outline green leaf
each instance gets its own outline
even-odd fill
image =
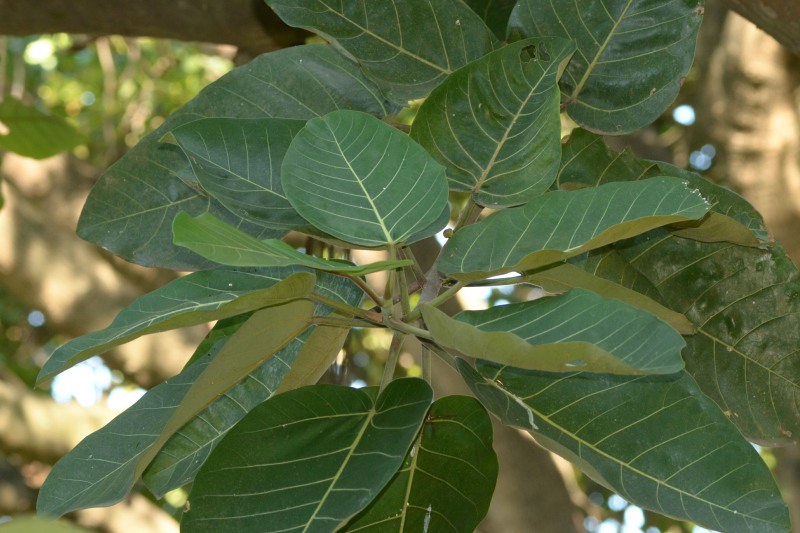
[[[50,520],[39,518],[34,516],[14,515],[10,519],[0,524],[0,531],[3,533],[90,533],[91,530],[77,526],[65,520]]]
[[[35,106],[28,105],[12,97],[6,95],[0,97],[0,148],[27,157],[38,159],[43,159],[71,149],[83,142],[82,137],[75,128],[64,119],[54,115]]]
[[[161,127],[146,137],[104,173],[90,194],[79,221],[78,232],[81,237],[99,245],[129,261],[146,266],[158,266],[182,270],[194,270],[212,266],[189,251],[172,246],[172,221],[178,212],[185,211],[193,215],[210,213],[258,238],[277,238],[284,233],[245,223],[239,215],[228,210],[199,186],[186,157],[178,146],[159,142],[169,132],[190,121],[209,117],[308,119],[339,109],[356,109],[384,117],[397,109],[388,105],[374,84],[363,76],[358,66],[327,46],[310,45],[289,48],[260,56],[246,65],[237,68],[206,87],[191,101],[170,116]]]
[[[698,334],[689,340],[684,355],[688,370],[704,390],[730,417],[732,422],[751,440],[773,445],[795,442],[800,438],[800,413],[797,409],[780,407],[794,405],[800,394],[800,331],[796,326],[800,310],[800,272],[779,246],[762,249],[722,243],[708,244],[679,238],[660,232],[653,232],[619,248],[630,263],[658,287],[662,302],[687,316],[697,327]]]
[[[446,167],[451,189],[472,192],[473,198],[478,204],[495,207],[521,204],[547,190],[555,179],[560,159],[560,124],[559,93],[555,80],[574,49],[574,44],[567,40],[548,38],[520,41],[489,54],[451,74],[444,83],[435,89],[420,108],[412,127],[411,137],[425,147],[434,158]]]
[[[423,421],[432,401],[432,391],[425,381],[413,378],[392,381],[376,400],[373,392],[331,385],[320,385],[298,389],[274,397],[257,407],[226,435],[206,462],[195,480],[190,496],[191,510],[183,514],[181,528],[188,533],[226,530],[244,533],[300,529],[332,532],[343,522],[366,506],[390,480],[399,468]]]
[[[622,181],[635,181],[655,175],[673,176],[685,180],[690,187],[699,191],[712,205],[712,211],[699,224],[692,222],[693,227],[677,229],[674,233],[705,242],[726,241],[748,245],[769,240],[761,215],[743,198],[729,189],[715,184],[692,172],[662,162],[638,160],[628,148],[619,153],[609,148],[601,137],[582,129],[575,129],[562,146],[562,161],[557,180],[558,188],[570,190],[584,186],[596,186],[606,183]]]
[[[303,346],[275,392],[278,394],[304,386],[317,383],[331,366],[341,350],[350,331],[349,328],[321,325],[317,325],[304,341]]]
[[[275,239],[260,241],[208,214],[200,215],[196,219],[182,212],[177,215],[173,224],[174,240],[175,244],[189,249],[217,263],[230,266],[243,266],[266,267],[300,265],[325,271],[346,273],[352,275],[360,275],[410,265],[408,260],[382,261],[362,266],[355,265],[341,261],[327,260],[308,255],[298,251],[286,243]]]
[[[457,360],[459,370],[478,398],[503,420],[518,426],[526,410],[535,425],[532,433],[540,444],[572,461],[594,479],[615,491],[630,502],[666,515],[694,522],[715,530],[732,532],[749,531],[784,533],[790,528],[788,511],[769,470],[751,445],[747,443],[716,405],[702,394],[693,379],[685,373],[666,376],[616,376],[605,374],[553,374],[502,367],[479,361],[477,372],[462,360]]]
[[[282,170],[283,187],[289,200],[300,215],[321,230],[347,242],[370,247],[405,244],[433,235],[443,228],[430,225],[438,221],[447,205],[447,184],[444,169],[429,156],[425,150],[400,131],[367,114],[355,111],[337,111],[318,119],[312,119],[295,137],[284,159]]]
[[[685,316],[666,307],[655,300],[641,293],[622,285],[592,274],[581,268],[572,264],[566,263],[525,276],[522,281],[532,283],[551,293],[562,293],[574,288],[580,288],[587,289],[603,297],[615,299],[654,315],[682,334],[691,335],[695,332],[694,326]]]
[[[567,112],[577,123],[590,130],[611,134],[629,133],[650,124],[673,102],[692,63],[697,35],[702,18],[702,6],[695,0],[604,0],[588,3],[542,2],[538,0],[521,0],[513,11],[509,24],[510,40],[539,36],[555,36],[575,40],[578,48],[559,83]]]
[[[668,325],[649,313],[641,311],[618,300],[604,298],[584,289],[573,289],[563,295],[545,297],[517,304],[495,306],[483,311],[464,311],[452,318],[430,305],[422,306],[422,316],[436,343],[470,357],[484,359],[516,367],[554,372],[572,372],[576,370],[620,374],[673,373],[682,370],[684,365],[680,354],[685,344],[683,338]]]
[[[267,4],[289,25],[305,28],[319,34],[342,49],[357,60],[366,74],[375,81],[393,101],[405,105],[408,101],[425,96],[455,70],[481,57],[492,50],[497,40],[478,15],[460,0],[407,0],[400,2],[389,0],[374,0],[354,3],[329,0],[266,0]]]
[[[195,417],[172,436],[164,445],[144,472],[143,479],[149,490],[158,497],[173,489],[191,482],[210,452],[231,427],[253,408],[271,396],[287,389],[292,382],[296,383],[297,372],[303,368],[304,362],[316,357],[324,360],[331,351],[335,357],[345,337],[332,338],[325,333],[331,327],[323,326],[311,326],[268,360]],[[313,291],[330,300],[357,307],[363,297],[363,291],[352,281],[344,277],[320,273]],[[326,316],[335,310],[327,306],[317,303],[314,316]],[[230,337],[239,327],[225,333]],[[321,340],[327,340],[330,344],[322,344]]]
[[[306,296],[312,289],[315,276],[306,272],[295,273],[280,282],[280,278],[231,269],[219,269],[210,271],[198,272],[176,280],[148,294],[141,296],[117,315],[108,327],[71,340],[57,348],[44,365],[37,378],[37,385],[83,360],[144,335],[203,323],[232,316]]]
[[[232,212],[238,214],[250,222],[274,229],[292,229],[306,225],[306,221],[296,213],[284,195],[280,177],[280,169],[283,157],[293,137],[304,125],[305,121],[267,118],[256,119],[208,118],[190,122],[171,131],[171,135],[187,156],[200,186],[209,194]]]
[[[485,23],[493,32],[498,39],[504,40],[506,36],[508,22],[512,11],[518,0],[465,0],[465,3],[474,11],[478,14]]]
[[[523,271],[541,267],[667,224],[702,218],[710,207],[700,194],[688,188],[682,180],[663,177],[628,183],[611,183],[594,188],[571,191],[553,191],[538,197],[522,207],[495,212],[484,220],[460,230],[446,244],[439,269],[447,275],[460,280],[471,281],[511,271]]]
[[[483,406],[473,398],[461,396],[448,396],[433,403],[423,427],[400,469],[382,492],[364,511],[355,517],[340,531],[379,532],[383,533],[432,531],[457,533],[474,531],[488,510],[496,480],[498,468],[497,459],[492,447],[492,429],[491,422]]]

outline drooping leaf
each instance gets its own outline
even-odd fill
[[[432,401],[432,391],[425,381],[414,378],[395,380],[375,399],[374,392],[329,385],[305,387],[276,396],[251,411],[219,444],[197,475],[190,496],[191,510],[183,514],[181,528],[188,533],[225,530],[244,533],[301,529],[317,531],[333,531],[347,519],[367,506],[399,469],[424,420]]]
[[[656,175],[674,176],[686,181],[690,187],[698,190],[712,206],[712,212],[693,227],[678,229],[675,233],[707,242],[727,241],[752,246],[758,241],[765,242],[768,238],[761,215],[743,198],[731,190],[711,182],[696,173],[661,162],[639,160],[627,149],[621,152],[617,152],[608,147],[602,137],[581,129],[575,129],[562,147],[562,161],[557,180],[558,188],[570,190],[584,186],[594,186],[617,181],[635,181]]]
[[[459,396],[448,396],[434,402],[423,427],[400,469],[388,485],[366,509],[346,524],[340,531],[347,531],[394,533],[430,531],[458,533],[474,531],[487,512],[494,488],[498,469],[497,459],[492,447],[492,431],[491,422],[484,407],[474,398]]]
[[[407,0],[400,2],[389,0],[372,0],[368,2],[343,2],[332,0],[266,0],[267,4],[289,25],[305,28],[319,34],[343,49],[358,61],[365,73],[379,85],[392,101],[405,105],[408,101],[425,96],[455,70],[481,57],[492,50],[497,40],[478,15],[460,0]]]
[[[0,149],[16,153],[23,156],[38,159],[43,159],[71,149],[83,142],[82,137],[75,128],[64,119],[32,105],[28,105],[13,97],[7,95],[0,97]]]
[[[770,472],[758,454],[713,402],[703,395],[692,378],[685,373],[663,376],[616,376],[605,374],[554,374],[516,369],[479,361],[477,371],[461,360],[457,360],[459,370],[478,398],[498,416],[514,425],[524,423],[526,414],[535,426],[531,431],[540,444],[575,463],[592,478],[615,491],[628,501],[666,515],[691,521],[719,531],[751,531],[783,533],[789,530],[789,514]]]
[[[104,247],[123,258],[137,264],[187,270],[211,267],[210,263],[183,249],[172,246],[172,221],[178,212],[185,211],[193,215],[210,213],[258,238],[278,238],[284,233],[245,223],[241,217],[225,208],[200,187],[190,168],[188,160],[179,147],[159,141],[172,130],[187,122],[208,117],[309,119],[339,109],[356,109],[383,117],[396,109],[387,104],[375,85],[362,74],[358,66],[327,46],[310,45],[289,48],[260,56],[246,65],[235,69],[204,89],[191,101],[170,116],[161,127],[146,137],[104,173],[90,194],[79,221],[78,233],[83,238]]]
[[[260,241],[208,214],[201,215],[195,218],[182,212],[177,215],[173,224],[174,240],[175,244],[189,249],[202,256],[219,264],[231,266],[253,266],[260,267],[300,265],[325,271],[347,273],[353,275],[360,275],[409,265],[412,262],[406,260],[382,261],[362,266],[355,265],[342,261],[327,260],[308,255],[298,251],[285,242],[273,239]]]
[[[218,269],[199,272],[178,279],[148,294],[141,296],[117,315],[108,327],[71,340],[57,348],[44,365],[37,378],[38,384],[79,362],[144,335],[203,323],[232,316],[306,296],[313,288],[314,276],[306,272],[294,273],[281,282],[278,276],[250,272],[234,269]]]
[[[347,242],[370,247],[405,244],[433,235],[443,228],[430,225],[439,220],[447,204],[447,184],[444,169],[430,157],[424,149],[398,130],[365,113],[353,111],[337,111],[318,119],[312,119],[295,137],[284,159],[282,170],[283,187],[289,200],[300,215],[321,230]]]
[[[447,243],[439,267],[446,275],[460,280],[471,281],[511,271],[522,271],[541,267],[664,225],[703,217],[710,207],[698,192],[689,189],[684,181],[673,178],[662,177],[627,183],[612,183],[593,188],[570,191],[552,191],[534,199],[522,207],[495,212],[484,220],[463,229],[455,234]]]
[[[331,360],[338,353],[346,335],[329,335],[331,329],[343,329],[326,326],[312,326],[286,346],[175,433],[164,445],[144,472],[143,479],[148,489],[158,497],[193,480],[196,473],[214,447],[230,428],[254,407],[273,395],[305,384],[316,383],[315,374],[302,372],[313,360]],[[348,278],[320,273],[313,291],[333,301],[358,307],[364,292]],[[334,310],[322,304],[316,304],[314,316],[325,316]],[[299,383],[301,377],[311,380],[304,383]],[[229,337],[234,332],[225,332]]]
[[[603,298],[587,290],[573,289],[563,295],[545,297],[517,304],[501,305],[482,311],[464,311],[451,318],[434,307],[424,304],[422,312],[426,325],[438,344],[474,358],[485,359],[512,366],[554,372],[572,372],[576,370],[620,374],[673,373],[682,370],[684,365],[680,354],[685,342],[679,333],[650,313],[641,311],[618,300]]]
[[[496,37],[502,41],[506,38],[507,29],[509,18],[517,0],[465,0],[465,3],[474,11],[478,14],[488,27],[492,30]]]
[[[295,389],[303,386],[317,383],[320,379],[331,366],[339,353],[350,331],[350,328],[322,325],[317,325],[303,344],[303,349],[300,351],[278,387],[276,394]]]
[[[702,7],[694,0],[604,0],[586,3],[542,2],[538,0],[521,0],[513,10],[509,24],[509,40],[540,36],[555,36],[575,40],[578,48],[559,83],[567,112],[577,123],[590,130],[611,134],[629,133],[650,124],[673,102],[691,65],[698,31],[702,18]]]
[[[594,275],[584,269],[569,263],[564,263],[548,269],[535,272],[524,277],[523,281],[534,284],[551,293],[561,293],[577,287],[589,290],[603,297],[615,299],[654,315],[682,334],[689,335],[694,333],[694,326],[685,316],[666,307],[655,300],[637,291],[599,276]]]
[[[304,125],[305,121],[269,118],[254,119],[209,118],[190,122],[172,130],[171,135],[187,156],[200,187],[232,212],[253,223],[276,229],[292,229],[306,225],[306,221],[296,213],[284,195],[280,177],[280,170],[284,155],[293,137]]]
[[[782,248],[776,246],[762,249],[722,243],[709,244],[683,239],[660,232],[653,232],[623,246],[619,250],[635,267],[658,287],[662,302],[687,316],[697,327],[697,335],[690,339],[684,355],[689,370],[706,394],[716,401],[747,438],[769,444],[791,443],[800,439],[800,411],[782,406],[796,406],[800,393],[800,331],[795,325],[800,312],[800,273]]]
[[[444,83],[435,89],[418,110],[410,135],[446,167],[451,189],[471,192],[476,203],[487,206],[505,206],[521,204],[547,190],[555,179],[560,159],[560,128],[559,93],[556,83],[557,77],[574,48],[574,44],[564,39],[542,38],[521,41],[495,51],[451,74]]]

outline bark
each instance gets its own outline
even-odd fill
[[[800,3],[793,0],[761,0],[757,1],[747,0],[725,0],[728,6],[770,35],[794,54],[800,55]]]
[[[130,36],[145,36],[236,45],[251,52],[264,52],[302,43],[308,32],[286,26],[262,0],[198,0],[188,1],[138,0],[134,2],[120,2],[112,0],[37,0],[33,10],[30,3],[17,0],[0,0],[0,35],[12,35],[19,36],[59,32],[98,35],[115,34]]]

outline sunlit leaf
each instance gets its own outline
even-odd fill
[[[185,213],[178,213],[173,225],[175,244],[189,249],[219,264],[231,266],[246,266],[267,267],[299,265],[326,271],[347,273],[353,275],[360,275],[409,265],[411,261],[382,261],[362,266],[355,265],[342,261],[325,260],[299,252],[288,244],[275,239],[260,241],[208,214],[193,218]]]
[[[474,531],[487,512],[494,488],[498,469],[497,459],[491,445],[492,431],[491,422],[484,408],[476,399],[462,396],[448,396],[434,402],[423,427],[400,469],[388,485],[364,511],[352,519],[341,531],[348,531],[392,533],[429,531],[458,533]]]
[[[306,28],[319,34],[343,49],[357,60],[369,77],[373,79],[393,101],[404,104],[411,100],[425,96],[453,71],[481,57],[493,49],[497,40],[478,15],[460,0],[405,0],[401,2],[390,0],[371,0],[367,2],[344,2],[333,0],[266,0],[267,4],[289,25]]]
[[[572,42],[560,39],[545,38],[520,41],[489,54],[451,74],[444,83],[435,89],[420,108],[411,131],[411,137],[424,146],[433,157],[446,167],[451,189],[472,192],[475,202],[488,206],[506,206],[520,204],[546,191],[555,179],[560,159],[560,127],[559,95],[556,79],[566,60],[574,50]]]
[[[195,273],[171,282],[165,286],[138,298],[119,313],[108,327],[71,340],[57,348],[43,366],[36,383],[44,381],[78,362],[144,335],[199,324],[232,316],[305,296],[311,291],[314,283],[313,275],[306,272],[296,273],[279,282],[279,278],[233,269],[219,269]]]
[[[283,187],[289,200],[300,215],[321,230],[347,242],[370,247],[404,244],[433,235],[443,228],[430,225],[440,220],[447,203],[447,184],[444,169],[431,158],[424,149],[398,130],[365,113],[353,111],[337,111],[318,119],[312,119],[295,137],[284,159],[282,170]]]
[[[683,180],[663,177],[628,183],[612,183],[593,188],[570,191],[552,191],[534,199],[522,207],[495,212],[484,220],[463,229],[455,234],[446,244],[440,267],[441,271],[454,278],[469,281],[511,271],[521,271],[542,267],[663,225],[702,218],[710,207],[699,193],[688,188]]]
[[[171,131],[171,135],[188,157],[199,184],[205,191],[231,211],[254,223],[277,229],[292,229],[306,225],[306,221],[295,212],[284,195],[280,177],[280,169],[283,157],[293,137],[304,125],[306,121],[279,119],[245,119],[211,118],[190,122]]]
[[[692,62],[697,34],[702,18],[702,6],[695,0],[602,0],[594,2],[544,2],[537,0],[521,0],[514,9],[509,24],[510,40],[540,36],[555,36],[575,40],[578,49],[560,82],[563,99],[567,112],[577,123],[591,130],[611,134],[620,134],[635,131],[654,121],[675,99]]]
[[[691,521],[717,531],[751,531],[783,533],[789,530],[789,513],[769,470],[753,447],[744,439],[716,405],[702,394],[693,379],[685,373],[663,376],[617,376],[606,374],[554,374],[516,369],[478,361],[478,372],[461,360],[457,360],[459,370],[478,398],[503,420],[518,426],[526,413],[534,427],[531,431],[540,444],[575,463],[592,478],[615,491],[631,503],[670,516]]]
[[[521,303],[495,306],[483,311],[463,311],[451,319],[433,306],[423,305],[422,312],[427,326],[438,344],[456,350],[469,357],[485,359],[516,367],[556,372],[573,372],[577,370],[618,374],[673,373],[684,368],[680,353],[685,344],[683,338],[668,325],[649,313],[641,311],[618,300],[604,298],[584,289],[573,289],[564,295],[545,297]]]
[[[84,140],[77,130],[64,119],[34,106],[25,104],[19,100],[8,95],[0,96],[0,149],[37,159],[43,159],[74,148]]]
[[[432,402],[432,390],[423,380],[408,378],[394,381],[375,399],[375,389],[368,391],[329,385],[306,387],[275,396],[252,411],[225,436],[199,472],[190,495],[191,509],[182,516],[182,531],[191,532],[229,530],[243,533],[303,529],[317,531],[333,531],[347,519],[367,506],[400,468]]]
[[[191,101],[171,115],[162,126],[147,136],[105,172],[90,194],[79,221],[78,235],[134,263],[185,270],[208,268],[211,264],[185,249],[172,246],[172,220],[182,210],[194,215],[210,213],[260,239],[280,237],[284,232],[245,223],[239,215],[228,210],[199,186],[186,157],[178,146],[159,141],[172,130],[190,121],[208,117],[309,119],[339,109],[356,109],[383,117],[396,109],[389,105],[373,83],[364,77],[358,66],[327,46],[309,45],[289,48],[262,55],[211,83]]]

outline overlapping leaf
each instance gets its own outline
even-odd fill
[[[28,157],[39,159],[46,158],[71,149],[83,141],[77,130],[64,119],[36,107],[24,103],[8,95],[4,95],[0,100],[0,149],[16,153]]]
[[[339,109],[355,109],[381,116],[393,111],[373,83],[363,76],[358,66],[327,46],[310,45],[289,48],[260,56],[248,64],[235,69],[204,89],[190,102],[171,115],[163,125],[145,138],[103,174],[87,200],[79,222],[78,232],[81,237],[102,246],[129,261],[148,266],[159,266],[181,270],[192,270],[210,266],[189,251],[172,246],[171,224],[177,212],[184,211],[194,215],[209,212],[258,238],[280,237],[282,232],[244,223],[242,217],[225,208],[200,187],[189,166],[187,159],[178,146],[159,142],[170,131],[190,121],[208,117],[252,118],[269,117],[306,120]]]
[[[355,517],[340,531],[379,532],[383,533],[432,531],[457,533],[474,531],[487,512],[494,488],[498,469],[497,459],[491,444],[492,431],[491,422],[483,406],[473,398],[461,396],[448,396],[434,402],[423,427],[400,469],[388,485],[364,511]]]
[[[475,11],[500,40],[504,40],[506,36],[508,22],[512,11],[516,3],[516,0],[465,0],[465,3],[474,11]]]
[[[243,533],[300,529],[319,531],[334,531],[346,520],[367,506],[391,479],[402,463],[423,422],[432,401],[432,391],[424,381],[413,378],[394,380],[376,399],[374,392],[327,385],[305,387],[276,396],[252,410],[220,443],[206,462],[196,478],[190,495],[191,509],[182,516],[182,531],[191,532],[229,530]]]
[[[497,40],[478,15],[460,0],[407,0],[400,2],[389,0],[372,0],[368,2],[344,2],[333,0],[266,0],[267,4],[288,24],[314,31],[340,47],[359,62],[364,70],[384,91],[392,100],[404,105],[410,100],[424,97],[453,71],[481,57],[493,49]]]
[[[667,376],[617,376],[598,374],[553,374],[500,367],[491,363],[478,362],[478,372],[459,359],[459,370],[476,395],[502,419],[513,425],[533,426],[532,432],[539,443],[574,462],[594,479],[617,492],[628,501],[666,515],[688,520],[719,531],[751,531],[783,533],[789,530],[789,514],[770,472],[757,453],[743,438],[716,405],[702,394],[693,379],[685,373]]]
[[[240,375],[241,381],[220,398],[201,411],[165,442],[151,462],[142,457],[147,452],[151,453],[159,437],[192,386],[226,344],[229,337],[238,331],[244,321],[237,317],[218,323],[189,365],[177,376],[151,389],[134,405],[106,426],[85,439],[56,465],[53,476],[49,477],[41,492],[38,505],[41,514],[56,515],[86,507],[112,504],[126,496],[138,476],[137,472],[150,463],[143,477],[148,488],[158,496],[191,481],[209,453],[226,432],[248,412],[273,394],[293,363],[307,348],[306,342],[314,332],[313,328],[295,338],[254,371]],[[320,274],[314,290],[330,299],[357,306],[362,294],[359,288],[349,280],[338,276]],[[330,308],[317,304],[315,314],[331,313]],[[329,346],[316,353],[323,357],[325,350],[339,351],[339,346]],[[263,356],[268,355],[263,339],[258,339]],[[241,351],[238,346],[228,346],[227,350]],[[271,271],[263,271],[268,277]]]
[[[315,276],[307,272],[298,272],[281,281],[281,274],[287,272],[277,270],[256,273],[234,269],[218,269],[199,272],[178,279],[152,292],[138,298],[130,305],[121,311],[108,327],[71,340],[57,348],[44,365],[37,379],[39,383],[83,360],[144,335],[199,324],[232,316],[305,296],[312,290]]]
[[[347,242],[370,247],[405,244],[433,235],[443,228],[435,225],[447,207],[447,185],[444,169],[430,157],[424,149],[398,130],[365,113],[353,111],[337,111],[309,122],[295,137],[284,159],[282,170],[283,187],[289,200],[300,215],[321,230]]]
[[[177,215],[173,225],[175,244],[189,249],[200,255],[217,263],[230,266],[253,266],[260,267],[302,265],[320,270],[358,275],[410,265],[408,260],[382,261],[361,266],[342,261],[325,260],[299,252],[286,243],[275,239],[260,241],[208,214],[194,218],[182,212]]]
[[[253,223],[276,229],[292,229],[306,225],[306,221],[295,212],[283,193],[280,176],[280,169],[283,157],[293,137],[304,125],[305,121],[281,119],[248,119],[210,118],[190,122],[171,131],[171,135],[188,157],[195,177],[202,188],[230,211]]]
[[[563,295],[546,297],[523,303],[497,306],[481,311],[464,311],[452,318],[431,306],[424,306],[422,312],[426,324],[438,344],[456,350],[465,355],[517,367],[554,372],[572,372],[576,370],[620,374],[673,373],[682,370],[684,365],[680,355],[685,343],[679,333],[650,313],[641,311],[618,300],[604,298],[584,289],[573,289]]]
[[[488,206],[505,206],[521,204],[547,190],[555,178],[560,158],[560,98],[556,83],[558,74],[575,47],[571,42],[563,39],[545,38],[520,41],[490,54],[451,74],[445,82],[435,89],[420,108],[412,128],[411,137],[424,146],[433,157],[445,166],[452,189],[472,192],[475,202]]]
[[[675,99],[692,62],[697,34],[702,18],[702,8],[695,0],[604,0],[586,3],[570,2],[543,2],[539,0],[521,0],[513,11],[509,25],[510,40],[539,36],[556,36],[574,40],[578,49],[569,64],[560,84],[567,112],[578,123],[591,130],[611,134],[627,133],[643,127],[655,120]]]
[[[698,192],[689,189],[684,181],[673,178],[662,177],[627,183],[613,183],[593,188],[571,191],[554,191],[538,197],[519,208],[502,210],[456,233],[447,243],[439,269],[450,277],[468,281],[506,272],[528,270],[566,259],[622,239],[643,233],[653,228],[676,222],[701,219],[710,207]]]

